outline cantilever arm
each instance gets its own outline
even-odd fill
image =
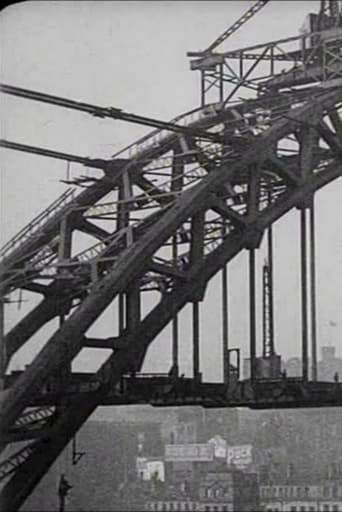
[[[126,112],[119,108],[111,107],[103,107],[69,99],[16,87],[0,83],[0,92],[32,100],[51,104],[62,107],[85,112],[97,117],[104,118],[110,118],[153,127],[173,132],[199,136],[202,138],[220,142],[222,138],[217,134],[208,132],[198,128],[193,128],[182,126],[172,122],[168,122],[157,120],[153,118],[138,115]]]
[[[0,146],[5,148],[39,155],[69,161],[76,162],[84,165],[88,167],[93,167],[101,169],[105,169],[110,162],[103,159],[93,159],[88,157],[84,157],[77,155],[41,148],[36,146],[26,145],[10,141],[4,139],[0,139]]]

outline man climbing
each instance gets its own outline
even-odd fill
[[[59,512],[64,512],[65,510],[65,503],[66,497],[72,487],[69,483],[64,474],[61,474],[58,490],[59,500]]]

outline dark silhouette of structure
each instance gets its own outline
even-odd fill
[[[298,36],[221,53],[212,51],[268,2],[260,2],[203,52],[190,52],[192,70],[199,70],[201,78],[201,107],[168,122],[127,113],[118,108],[103,107],[2,84],[3,93],[86,113],[155,127],[154,131],[107,160],[89,158],[2,140],[1,147],[77,163],[103,171],[102,177],[68,179],[69,184],[86,187],[77,195],[70,189],[17,234],[1,249],[0,356],[0,375],[3,388],[0,414],[2,446],[21,440],[28,443],[0,464],[0,479],[6,480],[1,496],[3,508],[16,511],[98,405],[148,403],[158,406],[175,405],[202,405],[206,407],[246,406],[260,408],[342,405],[342,387],[339,383],[317,381],[317,352],[315,284],[315,192],[341,176],[342,124],[340,115],[342,68],[340,54],[342,36],[340,3],[322,0],[319,14],[310,16],[308,29]],[[301,374],[297,379],[281,376],[273,329],[272,224],[292,209],[300,211],[301,280]],[[228,263],[244,249],[249,254],[249,377],[240,379],[240,350],[228,345]],[[200,308],[209,280],[220,271],[222,276],[222,338],[223,382],[216,383],[203,382],[200,364]],[[172,325],[172,374],[143,374],[141,370],[148,347],[168,323]],[[264,319],[265,331],[263,353],[258,357],[256,338],[256,252],[265,233],[268,237],[268,268],[264,278]],[[21,372],[5,373],[13,356],[36,332],[53,319],[59,326],[33,361]],[[178,312],[191,303],[193,377],[177,378],[179,363]],[[15,289],[39,293],[43,300],[6,333],[3,329],[4,307]],[[111,354],[95,374],[71,373],[71,361],[85,347],[111,350]],[[85,333],[116,298],[118,333],[107,338],[90,338]],[[95,238],[96,242],[83,252],[75,252],[73,233],[78,230]],[[159,300],[144,317],[142,302],[145,291],[158,292]],[[310,380],[308,355],[310,341],[312,355]],[[115,200],[104,202],[110,192]],[[245,99],[241,99],[242,90],[249,91]],[[311,327],[309,340],[309,307]]]

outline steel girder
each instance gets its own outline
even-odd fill
[[[128,171],[132,177],[133,182],[142,187],[143,177],[140,171],[144,161],[155,158],[164,153],[175,145],[179,144],[179,139],[173,134],[168,134],[163,140],[159,147],[154,145],[145,149],[144,144],[145,136],[142,140],[141,149],[138,157],[124,159],[119,156],[110,161],[103,161],[102,165],[105,176],[77,196],[63,208],[59,210],[40,226],[39,231],[33,233],[19,244],[13,247],[12,251],[5,255],[0,264],[0,271],[1,287],[4,287],[3,294],[7,292],[8,285],[3,283],[8,275],[11,279],[11,273],[20,269],[43,247],[54,239],[59,233],[61,220],[73,212],[95,203],[108,194],[117,184],[124,172]],[[292,103],[305,100],[307,94],[302,91],[293,91],[267,97],[249,100],[221,111],[214,108],[203,117],[191,123],[194,128],[201,128],[206,129],[220,122],[233,125],[229,128],[234,130],[237,115],[242,120],[244,115],[259,108],[271,108],[275,105],[276,112],[275,121],[283,113],[287,112]],[[72,219],[75,229],[84,220],[81,214]],[[153,139],[158,133],[153,132],[147,136]],[[321,93],[312,92],[312,99]],[[149,184],[146,179],[144,189]],[[208,110],[207,106],[202,110]],[[188,115],[193,115],[191,111]]]
[[[341,100],[341,91],[337,90],[322,97],[319,102],[311,102],[301,108],[291,111],[291,119],[281,119],[262,134],[243,156],[236,154],[228,161],[215,166],[212,162],[207,174],[198,184],[186,190],[160,215],[142,235],[119,255],[115,263],[99,281],[92,286],[87,297],[48,342],[30,366],[7,393],[1,408],[1,424],[2,432],[8,431],[29,401],[30,394],[37,392],[50,374],[56,371],[73,358],[81,348],[84,333],[118,293],[122,293],[146,271],[154,254],[188,219],[211,208],[223,186],[237,175],[251,175],[250,169],[263,165],[271,147],[281,139],[292,133],[298,133],[299,128],[311,122],[313,113],[335,111],[336,106]],[[103,389],[66,408],[56,420],[48,435],[35,443],[35,449],[17,471],[5,487],[2,494],[3,504],[14,510],[22,503],[70,439],[95,408],[99,400],[99,394],[117,382],[122,374],[135,368],[143,359],[148,346],[160,331],[187,302],[191,301],[198,292],[219,269],[242,249],[259,243],[264,229],[294,207],[301,207],[304,200],[318,189],[341,175],[340,153],[334,147],[329,161],[314,173],[303,175],[296,173],[297,183],[292,182],[276,199],[272,205],[261,210],[255,206],[258,201],[255,189],[250,191],[249,197],[253,198],[254,208],[247,207],[246,214],[241,216],[246,222],[236,223],[219,246],[211,252],[192,261],[185,280],[174,280],[172,288],[146,318],[139,322],[135,329],[127,329],[121,336],[124,348],[114,351],[107,363],[98,371],[103,383]],[[260,181],[254,180],[253,187],[260,187]]]
[[[106,161],[101,161],[97,167],[103,170],[105,176],[86,189],[48,219],[40,226],[38,231],[33,233],[19,244],[15,245],[12,250],[4,257],[0,263],[1,294],[3,295],[11,289],[11,281],[13,273],[23,268],[40,250],[54,239],[59,233],[62,219],[68,215],[73,229],[81,228],[84,221],[82,214],[87,206],[95,204],[115,188],[125,172],[129,172],[134,182],[136,177],[137,185],[141,187],[143,178],[139,172],[141,166],[140,161],[157,157],[169,148],[178,143],[178,137],[173,134],[168,134],[160,147],[153,146],[146,149],[142,147],[142,150],[139,155],[139,159],[135,158],[124,159],[119,157]],[[224,118],[230,113],[218,115],[215,109],[211,114],[192,123],[191,127],[205,129],[217,123],[217,117]],[[147,137],[151,138],[159,134],[154,131]],[[145,180],[145,187],[149,182]],[[9,278],[9,283],[5,280]]]
[[[113,354],[98,372],[98,377],[104,381],[103,389],[114,386],[119,380],[121,375],[129,371],[132,364],[132,357],[141,357],[155,337],[172,318],[192,297],[201,283],[205,283],[242,249],[248,244],[248,235],[241,233],[232,233],[222,245],[209,255],[207,259],[197,263],[191,271],[191,275],[186,284],[181,284],[170,294],[165,295],[158,305],[139,326],[135,332],[123,336],[122,341],[125,348]],[[35,448],[23,465],[17,470],[14,476],[4,489],[1,497],[5,511],[10,504],[11,510],[15,510],[20,506],[83,423],[96,408],[101,391],[85,396],[85,399],[68,405],[57,420],[48,436],[36,443]],[[261,214],[258,220],[258,227],[262,230],[297,205],[301,199],[341,176],[342,164],[338,161],[331,165],[324,175],[312,177],[308,182],[298,188],[295,192],[284,197],[283,201]]]

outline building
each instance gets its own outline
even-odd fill
[[[342,511],[342,486],[333,484],[319,485],[306,485],[273,485],[260,487],[260,495],[261,505],[265,512],[337,512]]]
[[[259,500],[259,491],[257,478],[257,474],[244,473],[238,470],[230,470],[221,466],[214,470],[202,469],[202,474],[198,474],[196,478],[188,485],[183,484],[177,490],[174,486],[172,490],[165,488],[165,495],[163,499],[156,499],[152,497],[145,503],[145,510],[156,511],[185,511],[222,512],[257,512],[261,510]]]
[[[336,356],[336,347],[332,346],[323,346],[321,349],[321,360],[317,364],[317,377],[319,381],[324,381],[331,382],[335,380],[342,380],[342,359],[337,357]],[[287,377],[300,377],[302,374],[302,363],[300,357],[292,357],[285,362],[283,366],[286,371]],[[311,369],[311,361],[309,361],[309,366]]]
[[[336,357],[336,348],[333,346],[325,346],[321,348],[322,359],[318,363],[317,368],[318,380],[327,381],[332,381],[335,379],[342,379],[342,359]]]

